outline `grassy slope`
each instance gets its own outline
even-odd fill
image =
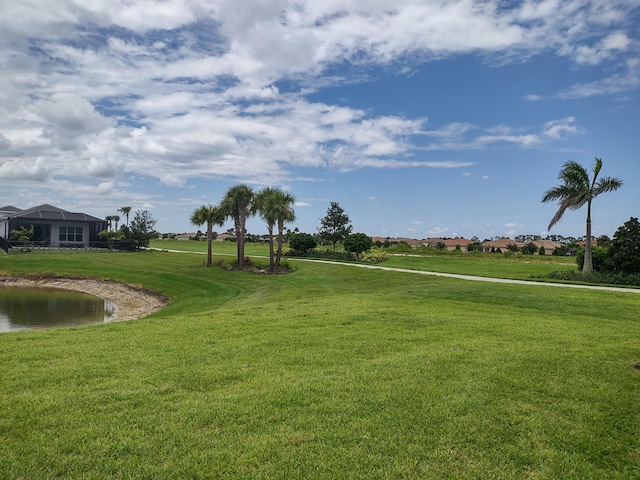
[[[134,254],[13,255],[0,258],[0,271],[98,275],[146,285],[172,297],[171,306],[143,320],[89,327],[0,334],[0,439],[0,477],[137,478],[524,478],[637,478],[640,474],[640,372],[633,367],[640,362],[639,295],[562,289],[540,286],[499,285],[297,262],[297,272],[283,276],[262,276],[201,268],[202,259],[193,255],[150,252]]]

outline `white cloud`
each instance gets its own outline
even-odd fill
[[[519,222],[509,222],[504,225],[507,227],[509,227],[520,228],[524,226],[524,224]]]
[[[165,185],[185,186],[191,178],[238,178],[275,184],[291,178],[293,169],[353,170],[363,168],[464,168],[475,162],[435,160],[417,155],[422,150],[459,150],[487,148],[503,142],[528,149],[578,132],[573,118],[548,121],[541,130],[499,125],[492,129],[461,120],[426,130],[427,117],[408,118],[310,101],[306,93],[344,80],[330,68],[345,61],[356,67],[384,66],[411,71],[411,64],[462,54],[482,53],[488,61],[525,57],[549,50],[571,57],[579,65],[599,64],[634,50],[634,40],[617,25],[634,6],[626,1],[595,2],[582,0],[523,2],[509,9],[496,2],[398,0],[390,9],[388,2],[356,0],[292,3],[279,0],[267,1],[144,0],[138,1],[25,0],[3,4],[0,27],[0,178],[35,182],[86,177],[87,186],[97,178],[105,182],[79,191],[118,193],[123,175],[149,175]],[[627,90],[640,84],[638,60],[632,59],[606,79],[573,86],[559,96],[573,98]],[[295,177],[322,181],[310,174]],[[540,96],[531,94],[527,100],[540,100]]]
[[[424,134],[430,136],[448,140],[454,140],[463,137],[466,133],[470,131],[478,128],[477,126],[469,123],[461,122],[454,122],[443,127],[435,130],[425,131]]]
[[[14,159],[0,163],[0,178],[6,180],[10,180],[14,181],[19,180],[25,180],[39,182],[43,182],[49,179],[51,175],[51,169],[47,166],[45,161],[39,158],[33,161],[29,160],[25,161],[25,160]]]
[[[609,58],[618,51],[625,50],[629,47],[631,40],[622,32],[613,32],[592,47],[581,45],[576,48],[575,52],[576,62],[580,64],[596,65]]]
[[[561,139],[565,134],[573,134],[577,133],[578,129],[575,125],[575,117],[567,117],[560,120],[556,120],[550,121],[545,123],[543,129],[543,135],[551,138],[557,140]]]
[[[442,235],[446,233],[449,229],[447,228],[436,227],[428,230],[428,233],[434,235]]]
[[[627,60],[622,71],[589,83],[580,83],[572,85],[571,87],[559,93],[558,97],[562,99],[572,99],[589,97],[597,95],[602,95],[615,94],[631,90],[640,86],[640,57]]]

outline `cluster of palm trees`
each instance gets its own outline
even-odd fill
[[[120,215],[109,215],[105,217],[105,220],[109,222],[108,225],[108,231],[118,231],[118,223],[120,220]],[[129,215],[131,211],[132,207],[128,206],[124,206],[126,207],[122,207],[117,211],[126,216],[126,224],[128,227],[129,221]],[[115,222],[115,228],[113,228],[112,222]]]
[[[295,201],[294,196],[277,188],[267,187],[258,192],[254,192],[252,188],[246,185],[240,184],[229,188],[219,205],[204,205],[196,209],[192,214],[190,220],[195,225],[207,224],[207,266],[212,266],[212,257],[213,225],[222,226],[228,217],[233,219],[236,235],[238,268],[243,270],[245,263],[244,249],[246,230],[246,222],[249,217],[258,214],[267,224],[269,237],[270,271],[275,272],[279,269],[282,255],[282,249],[284,241],[284,224],[295,220],[295,214],[293,208]],[[274,238],[277,238],[277,250],[274,247]],[[277,237],[273,233],[277,227]]]

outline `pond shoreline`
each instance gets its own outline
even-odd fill
[[[23,275],[9,276],[0,276],[0,287],[34,287],[72,290],[91,294],[108,301],[115,307],[114,317],[109,321],[124,321],[142,318],[164,308],[168,302],[168,298],[156,292],[135,285],[89,277]]]

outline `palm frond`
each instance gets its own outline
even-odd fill
[[[558,210],[554,216],[551,220],[548,226],[548,231],[550,231],[553,226],[561,219],[568,207],[569,209],[572,203],[568,200],[564,200],[566,201],[561,202]]]
[[[593,189],[592,198],[594,198],[600,194],[609,192],[614,191],[621,187],[623,183],[620,179],[613,177],[606,177],[600,179],[597,183]]]

